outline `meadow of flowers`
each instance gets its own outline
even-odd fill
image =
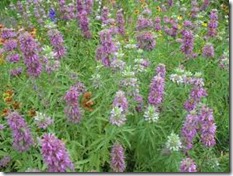
[[[229,15],[229,5],[227,1],[201,0],[0,0],[0,147],[0,171],[5,172],[226,172],[230,172],[229,149],[230,142],[229,125]]]

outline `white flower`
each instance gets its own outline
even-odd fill
[[[141,54],[142,52],[143,54],[143,50],[142,49],[138,49],[137,52]]]
[[[54,59],[55,55],[55,53],[53,51],[52,47],[51,47],[47,45],[45,45],[44,47],[43,45],[42,51],[43,49],[44,56],[48,59]]]
[[[129,66],[128,65],[122,73],[123,76],[126,77],[134,77],[135,76],[135,72],[131,71],[131,67]]]
[[[96,88],[100,88],[102,85],[101,78],[100,74],[93,74],[90,79],[91,80],[94,87],[96,90]]]
[[[170,76],[170,80],[175,83],[180,84],[184,83],[184,78],[185,80],[186,76],[184,76],[176,74],[171,74]]]
[[[194,77],[201,78],[202,77],[202,73],[200,72],[196,72],[194,75]]]
[[[101,17],[97,15],[96,18],[96,20],[100,20],[101,18]]]
[[[53,123],[53,119],[45,114],[44,114],[40,112],[36,112],[35,121],[36,125],[40,128],[45,129],[50,125]]]
[[[114,107],[111,112],[110,115],[111,113],[110,118],[110,123],[114,125],[120,126],[124,124],[125,124],[126,119],[127,121],[125,114],[123,113],[123,109],[120,107]]]
[[[151,105],[150,104],[144,114],[144,116],[145,120],[149,122],[150,123],[157,122],[159,118],[159,113],[157,112],[155,107]]]
[[[178,135],[173,132],[169,135],[171,136],[168,136],[168,139],[166,143],[166,147],[171,151],[179,151],[180,148],[182,148],[182,144],[180,139]]]

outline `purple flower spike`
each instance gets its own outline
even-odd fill
[[[22,33],[19,37],[20,44],[20,48],[23,54],[24,58],[24,62],[27,67],[27,71],[30,76],[37,77],[41,74],[42,70],[42,65],[40,60],[39,51],[39,47],[36,41],[35,40],[29,33],[25,32],[26,33]]]
[[[64,42],[62,34],[56,29],[50,29],[48,32],[48,37],[49,35],[51,45],[52,45],[54,50],[55,56],[58,59],[60,59],[65,56],[66,52],[66,50],[64,46]]]
[[[67,116],[69,121],[73,123],[78,123],[80,122],[82,117],[82,113],[79,107],[80,106],[66,106],[65,111],[66,116]]]
[[[163,100],[164,91],[165,81],[165,75],[166,71],[165,69],[165,65],[161,64],[159,64],[159,65],[156,69],[157,75],[153,78],[151,83],[150,86],[150,90],[148,98],[149,105],[150,104],[156,107],[157,106],[161,104]]]
[[[203,47],[202,51],[203,55],[203,56],[209,58],[213,58],[215,54],[214,51],[214,46],[212,44],[208,43]]]
[[[139,48],[145,50],[150,51],[154,49],[156,45],[156,42],[154,37],[152,33],[150,32],[142,32],[144,33],[140,33],[137,37],[137,43]]]
[[[195,163],[192,159],[188,158],[186,158],[182,160],[181,163],[180,168],[180,172],[197,172],[196,164]]]
[[[90,29],[89,24],[88,14],[87,12],[83,10],[84,11],[79,12],[77,16],[78,17],[79,25],[84,37],[89,38],[91,38],[91,33],[89,27]]]
[[[17,41],[14,39],[10,39],[6,41],[3,46],[5,51],[9,51],[8,52],[13,50],[17,48]]]
[[[8,122],[9,125],[12,131],[13,139],[13,147],[20,152],[28,151],[29,149],[33,144],[33,139],[31,135],[31,133],[25,121],[21,115],[20,115],[16,112],[12,112],[7,116]]]
[[[188,114],[182,128],[182,132],[181,133],[184,140],[185,148],[186,146],[185,150],[190,150],[192,148],[193,144],[193,140],[197,133],[198,127],[198,115],[195,113],[191,113],[189,114]]]
[[[71,87],[67,92],[64,98],[66,102],[66,106],[64,111],[66,115],[68,118],[68,120],[74,123],[79,123],[81,121],[82,113],[82,112],[79,106],[79,97],[83,91],[84,88],[82,83],[77,83],[76,85]]]
[[[218,19],[218,11],[215,9],[214,8],[211,12],[210,16],[210,20],[208,26],[208,36],[213,37],[217,35]]]
[[[201,128],[200,127],[201,136],[201,140],[203,144],[207,147],[213,147],[216,143],[215,138],[216,128],[217,128],[214,122],[213,111],[213,110],[205,106],[203,106],[200,111],[199,116],[199,121]]]
[[[12,63],[16,63],[19,62],[20,58],[20,55],[18,54],[12,54],[7,56],[7,60]]]
[[[125,94],[124,92],[120,90],[120,91],[117,92],[115,96],[115,98],[113,102],[113,106],[122,108],[122,109],[125,113],[128,109],[128,102],[126,96],[125,98]]]
[[[114,172],[124,172],[124,171],[126,168],[125,160],[124,151],[123,147],[119,144],[117,144],[117,143],[113,145],[111,151],[111,167]]]
[[[103,24],[107,24],[108,22],[109,16],[108,18],[109,13],[109,9],[108,8],[104,6],[102,10],[101,16],[101,20]]]
[[[49,173],[50,172],[65,172],[69,169],[73,171],[74,169],[73,163],[72,162],[67,151],[63,142],[55,137],[53,134],[44,134],[41,140],[41,144],[42,148],[41,149],[41,154],[42,152],[44,162],[47,164]]]
[[[116,21],[118,26],[118,33],[122,35],[126,34],[125,33],[125,26],[124,28],[125,22],[123,12],[123,10],[121,9],[117,11]]]
[[[183,30],[182,33],[182,40],[181,51],[188,57],[192,57],[193,55],[194,39],[194,38],[193,34],[191,30]]]
[[[9,156],[4,156],[0,161],[0,168],[4,168],[5,167],[10,163],[11,159],[11,157]]]

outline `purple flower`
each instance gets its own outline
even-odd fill
[[[213,58],[214,56],[214,46],[212,44],[208,43],[203,47],[202,51],[203,55],[203,56],[209,58]]]
[[[151,84],[150,85],[150,90],[148,98],[149,105],[150,104],[156,107],[157,106],[162,103],[163,99],[164,92],[165,80],[165,66],[161,64],[156,69],[157,74],[152,80]]]
[[[199,116],[200,130],[201,136],[201,140],[203,144],[204,145],[208,147],[213,147],[216,143],[215,138],[216,128],[217,128],[214,122],[213,111],[213,110],[205,106],[202,106],[201,110],[200,108]]]
[[[166,73],[166,69],[164,64],[159,64],[156,69],[156,71],[157,75],[162,76],[160,77],[165,78]]]
[[[184,106],[186,110],[190,112],[190,111],[195,109],[197,104],[200,102],[201,98],[206,97],[207,95],[206,88],[205,90],[202,86],[198,86],[194,85],[193,89],[190,92],[189,99],[185,102]]]
[[[205,88],[198,86],[194,86],[190,93],[190,97],[191,97],[196,100],[200,100],[202,97],[206,97],[207,96],[207,92]]]
[[[64,42],[63,37],[61,33],[61,32],[56,29],[50,29],[48,32],[48,37],[49,35],[51,45],[52,45],[54,50],[55,56],[58,59],[60,59],[65,56],[66,52],[66,50],[64,46]]]
[[[97,47],[96,52],[96,60],[101,60],[104,66],[109,67],[110,67],[111,63],[111,55],[117,51],[117,47],[113,41],[112,36],[112,31],[109,29],[105,29],[101,31],[100,32],[100,45]]]
[[[10,163],[11,159],[11,157],[9,156],[4,156],[0,161],[0,168],[4,168],[5,167]]]
[[[114,99],[113,104],[114,107],[118,107],[122,108],[123,112],[127,112],[128,108],[128,102],[126,96],[125,98],[125,93],[123,91],[119,90],[120,91],[117,91]]]
[[[197,172],[197,170],[195,162],[190,158],[186,158],[182,160],[180,166],[180,172]]]
[[[108,18],[109,14],[109,9],[108,8],[104,6],[102,10],[101,17],[102,18],[100,18],[103,24],[107,24],[108,22],[108,20],[109,16]]]
[[[118,28],[118,33],[122,35],[126,34],[125,33],[125,26],[124,28],[125,22],[123,14],[123,10],[121,9],[117,11],[116,20]]]
[[[59,0],[59,10],[62,17],[64,20],[64,16],[66,13],[66,4],[65,0]]]
[[[194,18],[195,18],[200,10],[198,5],[197,0],[192,0],[191,3],[192,6],[191,11],[191,17]]]
[[[165,18],[165,23],[171,24],[169,25],[172,27],[165,26],[164,29],[165,33],[166,33],[171,36],[174,37],[177,35],[178,31],[178,25],[177,21],[172,18],[167,18],[169,17]]]
[[[145,29],[152,28],[153,27],[153,23],[151,19],[148,19],[142,16],[139,16],[138,21],[137,19],[137,24],[136,29],[139,31],[141,31]]]
[[[82,111],[81,111],[79,106],[77,105],[75,106],[66,106],[64,111],[66,115],[67,116],[69,121],[73,123],[79,123],[81,121],[82,115]]]
[[[203,11],[203,10],[207,10],[206,9],[209,5],[210,4],[210,0],[204,0],[204,1],[200,9]]]
[[[16,53],[17,54],[11,54],[7,56],[7,60],[12,63],[16,63],[19,62],[20,58],[20,55]]]
[[[38,77],[41,74],[42,70],[42,65],[40,61],[39,52],[39,47],[36,41],[35,40],[29,33],[25,32],[25,33],[20,34],[19,38],[20,44],[20,48],[23,54],[24,58],[24,62],[27,67],[27,71],[30,76]]]
[[[17,40],[14,39],[10,39],[6,41],[3,46],[5,51],[7,51],[8,52],[13,50],[17,48]]]
[[[1,37],[4,39],[8,39],[16,37],[17,35],[14,29],[4,28],[3,28],[1,32]]]
[[[20,115],[16,112],[12,112],[7,116],[8,122],[9,125],[12,131],[13,139],[13,147],[20,152],[23,152],[29,150],[30,146],[34,145],[33,144],[33,139],[31,135],[31,133],[25,121],[21,115]]]
[[[83,0],[78,0],[76,1],[77,7],[77,13],[79,13],[83,11],[84,10],[83,5]]]
[[[85,92],[86,92],[86,88],[84,84],[81,82],[76,82],[74,86],[76,87],[78,92],[80,93],[78,94],[81,94]]]
[[[141,95],[135,95],[134,99],[137,104],[136,106],[136,110],[137,112],[141,112],[143,109],[143,96]]]
[[[188,20],[185,20],[183,24],[184,27],[187,28],[192,28],[193,26],[192,22]],[[193,33],[190,31],[189,31],[189,32]]]
[[[91,14],[91,13],[93,9],[94,1],[92,0],[85,0],[84,3],[84,7],[85,11],[89,14]]]
[[[44,134],[41,140],[41,154],[42,152],[44,162],[47,164],[49,173],[50,172],[65,172],[69,169],[73,171],[74,169],[73,163],[72,162],[67,151],[63,142],[55,137],[53,134]]]
[[[64,19],[71,20],[71,19],[75,19],[77,15],[75,13],[75,5],[72,3],[68,4],[65,8],[66,12],[64,15]]]
[[[215,9],[213,9],[210,14],[210,20],[208,26],[208,36],[213,37],[217,35],[218,19],[218,11]]]
[[[167,0],[168,6],[171,6],[169,7],[173,6],[174,2],[174,0]]]
[[[139,48],[145,50],[149,51],[154,49],[156,45],[156,42],[154,37],[152,33],[150,32],[142,32],[144,33],[139,33],[141,34],[137,35],[137,44]]]
[[[82,11],[78,13],[77,17],[79,22],[79,25],[84,37],[89,38],[91,38],[91,33],[89,28],[89,24],[88,13],[86,11],[82,10]]]
[[[19,67],[15,69],[13,69],[10,71],[10,75],[14,77],[18,76],[22,73],[22,69],[23,68]]]
[[[82,115],[82,112],[79,106],[79,96],[80,96],[82,92],[83,91],[79,89],[82,87],[78,86],[81,84],[79,83],[76,85],[71,87],[67,92],[64,98],[66,102],[66,106],[64,110],[65,113],[68,118],[68,120],[74,123],[79,123],[81,119]]]
[[[190,98],[184,103],[184,108],[189,112],[195,109],[197,104],[198,103],[194,100],[196,99]]]
[[[66,93],[65,97],[64,98],[67,104],[68,105],[72,106],[76,106],[78,103],[78,99],[80,95],[80,93],[78,91],[76,86],[72,86]]]
[[[192,148],[193,144],[193,140],[197,133],[198,127],[198,122],[199,118],[197,114],[195,112],[191,112],[191,113],[187,115],[186,119],[183,125],[181,133],[184,140],[184,143],[186,148],[184,149],[189,150]]]
[[[124,151],[123,147],[120,144],[116,143],[112,146],[111,153],[111,167],[114,172],[124,172],[124,171],[126,168],[125,160]]]
[[[154,21],[154,27],[156,31],[160,31],[162,29],[161,25],[161,21],[160,17],[156,17]]]
[[[51,21],[56,22],[56,13],[54,9],[52,8],[50,8],[49,13],[49,17]]]

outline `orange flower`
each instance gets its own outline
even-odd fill
[[[91,99],[92,93],[90,92],[85,92],[82,99],[81,104],[83,108],[85,108],[90,111],[93,111],[93,108],[91,108],[92,105],[93,107],[94,103]]]
[[[4,44],[6,40],[0,37],[0,45]]]
[[[5,95],[6,94],[9,96],[13,96],[14,92],[15,91],[8,89],[10,90],[5,91]]]
[[[13,98],[11,97],[6,97],[5,99],[4,97],[4,102],[7,104],[11,104],[13,100]]]
[[[34,39],[36,36],[36,32],[37,32],[36,28],[33,28],[31,32],[30,30],[30,33]]]
[[[2,24],[0,24],[0,29],[4,28],[4,25]]]
[[[12,104],[14,110],[20,109],[20,103],[16,101],[15,100]]]
[[[137,16],[139,14],[139,10],[137,9],[136,8],[134,12]]]
[[[36,116],[36,112],[35,109],[31,108],[33,109],[31,109],[28,111],[28,115],[29,117],[33,117]]]
[[[10,104],[12,103],[13,99],[14,92],[12,90],[8,90],[3,93],[3,98],[5,103]]]
[[[141,5],[142,8],[145,8],[147,5],[146,1],[145,3],[144,1]]]
[[[159,7],[161,6],[158,6],[156,7],[157,11],[161,12],[163,10]]]
[[[4,109],[3,110],[1,116],[5,116],[4,117],[8,116],[9,112],[10,114],[10,109],[6,108]]]

